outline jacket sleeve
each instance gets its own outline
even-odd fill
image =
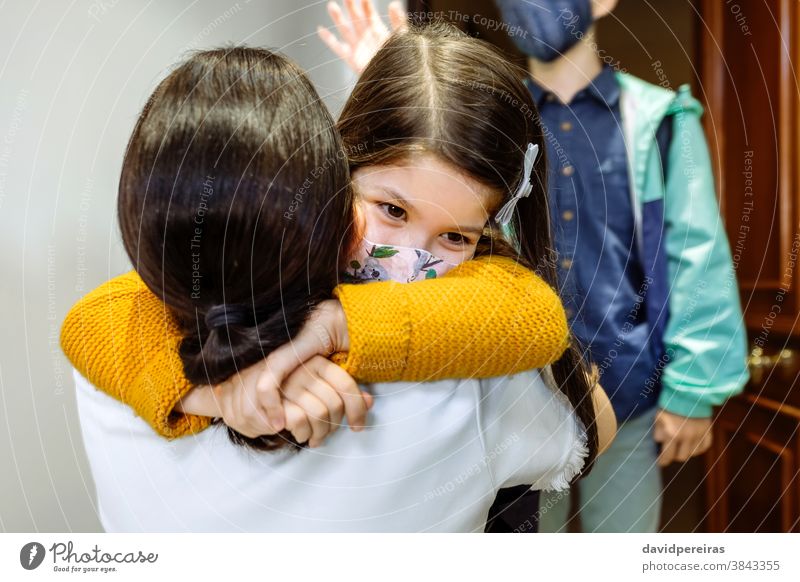
[[[662,391],[659,398],[659,407],[676,414],[689,417],[711,417],[713,405],[720,405],[730,396],[741,391],[749,376],[746,364],[746,338],[735,274],[727,239],[716,199],[710,160],[704,135],[697,112],[683,110],[674,115],[664,207],[665,217],[670,317],[664,333],[664,341],[667,358],[662,377]]]
[[[569,332],[564,309],[556,292],[540,278],[511,259],[502,257],[486,257],[465,262],[442,278],[405,285],[391,281],[358,285],[340,285],[335,291],[347,315],[350,351],[340,363],[353,377],[362,382],[425,381],[445,378],[490,377],[511,374],[544,366],[557,360],[568,346]]]
[[[442,278],[403,285],[389,282],[338,286],[336,291],[345,310],[351,345],[350,353],[334,355],[334,359],[359,382],[414,380],[436,380],[451,377],[486,377],[514,373],[550,363],[559,358],[569,341],[565,313],[556,293],[540,278],[511,259],[470,260]],[[163,304],[133,272],[111,280],[81,299],[70,311],[62,327],[61,348],[79,372],[95,386],[130,406],[163,437],[174,438],[207,428],[210,419],[174,412],[175,405],[193,386],[185,379],[178,349],[182,337]]]

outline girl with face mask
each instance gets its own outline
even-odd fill
[[[518,87],[511,68],[488,47],[443,27],[400,34],[381,52],[361,79],[339,122],[353,175],[365,245],[354,244],[347,252],[343,272],[360,279],[359,266],[380,253],[383,259],[400,256],[410,248],[416,261],[410,271],[390,267],[367,279],[418,280],[423,272],[425,281],[398,288],[391,282],[337,288],[342,305],[369,305],[368,296],[405,300],[431,285],[427,295],[468,290],[467,300],[475,297],[475,280],[459,286],[459,276],[474,276],[477,267],[503,281],[492,290],[521,291],[508,281],[526,280],[523,294],[514,298],[517,308],[544,305],[534,300],[547,286],[536,286],[518,264],[502,256],[517,257],[523,265],[536,266],[549,278],[547,213],[542,180],[544,173],[533,163],[542,138],[531,113],[525,112],[525,86]],[[554,376],[586,428],[589,459],[598,451],[591,393],[585,374],[575,372],[577,361],[571,351],[553,367]],[[500,67],[505,85],[476,91],[475,85],[449,83],[453,78],[482,80],[486,70],[476,63],[486,63],[491,71]],[[226,309],[218,314],[211,308],[204,321],[211,328],[243,325],[242,313]],[[293,439],[290,434],[255,438],[240,434],[237,441],[261,448],[277,448]],[[470,360],[477,370],[493,358],[518,359],[525,350],[503,355],[495,349]],[[398,366],[390,364],[368,372],[371,380],[383,380],[382,375],[397,373]],[[207,427],[190,414],[181,415],[186,433]],[[402,103],[419,103],[434,115],[405,112]],[[480,319],[470,332],[485,335],[494,322]],[[420,56],[429,64],[449,59],[443,69],[418,69]],[[467,262],[440,280],[446,269],[437,265]],[[520,97],[518,109],[502,104],[509,95]],[[172,416],[174,409],[162,400],[158,414]],[[352,346],[344,365],[353,365],[359,354]],[[495,147],[489,152],[477,149],[491,136]],[[506,228],[517,248],[505,242],[499,232]],[[405,70],[392,84],[386,70]],[[86,314],[88,308],[102,311],[102,300],[78,310]],[[188,370],[186,350],[193,345],[182,342],[183,367]],[[504,315],[484,306],[484,313],[501,319]],[[426,379],[437,377],[427,369],[415,371]],[[201,345],[197,367],[208,360]],[[65,325],[65,346],[71,346],[69,327]],[[477,109],[473,98],[477,94],[485,99]],[[246,383],[245,372],[230,384]],[[541,322],[549,317],[540,311],[534,314]],[[447,305],[444,316],[452,318],[452,305]],[[422,79],[435,89],[422,91]],[[523,221],[532,217],[533,225],[522,228]],[[493,257],[469,262],[474,256]],[[445,311],[443,302],[432,311]],[[137,402],[155,396],[152,391]],[[556,340],[560,353],[564,340]],[[446,109],[437,103],[455,104]],[[495,296],[502,306],[506,298]],[[370,343],[359,338],[358,346]],[[91,380],[103,388],[103,381]]]

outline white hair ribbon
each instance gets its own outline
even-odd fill
[[[524,171],[523,178],[514,196],[500,209],[495,218],[496,222],[501,225],[507,224],[511,219],[516,205],[520,198],[529,196],[532,189],[531,176],[532,170],[539,151],[538,144],[529,143],[524,158]]]

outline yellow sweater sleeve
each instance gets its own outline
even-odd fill
[[[86,295],[74,305],[67,315],[61,329],[61,347],[73,366],[91,383],[116,399],[128,405],[163,437],[173,438],[199,432],[210,424],[210,418],[172,412],[177,403],[193,386],[185,377],[178,349],[181,337],[178,327],[164,304],[145,285],[134,271],[110,280]]]
[[[565,313],[556,293],[544,281],[509,258],[481,258],[463,264],[440,279],[407,284],[389,282],[338,286],[335,291],[346,312],[351,351],[333,358],[359,382],[435,380],[456,377],[488,377],[514,373],[547,364],[559,358],[569,341]],[[61,347],[71,362],[91,383],[131,407],[162,436],[172,439],[207,428],[210,418],[174,413],[175,404],[193,387],[184,376],[178,348],[182,336],[162,302],[144,284],[134,271],[109,281],[82,298],[69,312],[62,328]]]
[[[340,285],[335,291],[346,313],[350,346],[350,353],[337,355],[335,360],[360,382],[429,381],[446,378],[491,377],[512,374],[553,363],[562,355],[569,342],[568,326],[563,306],[556,292],[539,277],[512,259],[494,256],[467,261],[441,278],[410,284],[383,282]]]

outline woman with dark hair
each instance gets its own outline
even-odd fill
[[[330,294],[337,278],[340,242],[347,258],[355,249],[346,233],[352,225],[352,208],[345,166],[323,116],[306,123],[305,117],[315,106],[302,99],[316,96],[303,77],[273,54],[267,58],[249,48],[198,54],[163,81],[144,111],[129,145],[120,191],[120,218],[126,248],[146,285],[169,306],[181,334],[181,357],[189,381],[215,384],[294,337],[309,309]],[[373,411],[380,422],[372,433],[356,441],[343,434],[332,435],[326,446],[378,451],[393,463],[373,475],[384,479],[399,469],[404,475],[411,460],[419,469],[434,459],[452,459],[452,469],[464,470],[463,460],[486,448],[486,435],[508,437],[515,424],[507,405],[526,403],[515,427],[527,437],[519,445],[501,438],[509,452],[490,471],[502,469],[489,483],[535,482],[540,486],[561,486],[579,471],[583,455],[579,425],[589,431],[590,458],[598,448],[594,415],[585,376],[573,369],[565,378],[565,397],[555,398],[536,372],[481,384],[476,391],[448,382],[403,389],[412,407],[403,409],[394,385],[374,386],[375,394],[393,396],[392,403]],[[448,144],[444,130],[463,131],[466,127],[434,122],[427,137],[423,127],[414,128],[416,143],[373,139],[372,165],[402,166],[403,158],[428,146],[443,162],[464,168],[476,190],[495,180],[488,160],[481,165],[452,145],[449,152],[431,146]],[[287,456],[282,452],[270,461],[302,475],[311,470],[333,489],[353,487],[336,481],[337,471],[359,465],[359,458],[343,455],[334,468],[316,458]],[[408,447],[393,447],[419,433],[418,418],[435,410],[446,413],[428,420],[427,427],[440,437],[429,450],[401,460],[389,457]],[[358,529],[421,529],[423,513],[406,513],[402,522],[372,522],[376,515],[359,518]],[[546,218],[544,235],[528,239],[518,233],[517,242],[530,263],[543,258],[547,243]],[[503,415],[502,427],[473,434],[476,419],[462,423],[465,412]],[[435,529],[475,529],[475,514],[443,516],[431,526]],[[86,390],[82,416],[90,419],[105,396]],[[490,232],[471,243],[482,252],[503,248],[503,243]],[[509,197],[522,214],[529,211],[525,196],[501,196],[498,201],[487,191],[492,207]],[[163,444],[147,431],[130,446],[151,446],[156,454]],[[258,438],[259,448],[279,448],[288,436]],[[264,99],[254,96],[248,84],[269,86]],[[108,527],[127,528],[119,515],[104,521]],[[421,33],[407,49],[417,50],[428,40]],[[93,423],[85,422],[87,442],[99,442],[91,433]],[[282,499],[280,486],[273,490],[270,479],[270,500]],[[287,213],[304,216],[302,220],[280,223]],[[530,457],[532,444],[542,444],[534,462]],[[546,443],[565,438],[551,451],[548,459]],[[288,529],[280,520],[260,527]],[[301,126],[289,127],[297,114],[303,115]],[[363,470],[346,474],[370,481]],[[198,439],[213,439],[216,432],[206,430]],[[309,185],[298,200],[297,184]],[[288,528],[309,528],[301,520]],[[378,506],[367,503],[363,509],[374,512]],[[539,191],[529,210],[537,209]],[[291,92],[281,95],[295,78]],[[491,123],[507,123],[501,116]],[[289,309],[300,316],[284,316]],[[476,478],[474,487],[487,484]],[[339,508],[352,510],[352,502]],[[574,418],[573,405],[582,419]]]

